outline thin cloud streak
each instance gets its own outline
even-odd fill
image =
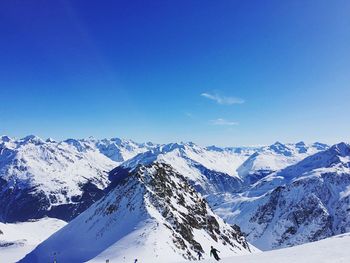
[[[233,126],[238,125],[240,124],[237,122],[226,120],[227,119],[217,118],[219,119],[212,120],[210,121],[211,125],[229,126]]]
[[[224,105],[241,104],[245,102],[243,99],[235,97],[221,96],[217,94],[212,94],[205,92],[200,94],[201,96],[214,101],[218,103],[219,104]]]

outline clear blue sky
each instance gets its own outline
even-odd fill
[[[13,0],[0,3],[0,89],[1,93],[0,114],[0,133],[19,137],[30,134],[59,139],[70,137],[122,137],[142,141],[168,142],[173,141],[193,141],[201,144],[234,145],[268,144],[277,140],[288,142],[303,140],[328,142],[349,141],[350,125],[350,1],[297,0],[283,1],[210,0],[148,1],[127,0],[105,1],[69,0],[45,1],[23,1]]]

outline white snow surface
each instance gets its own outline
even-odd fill
[[[242,256],[224,257],[222,258],[221,263],[232,263],[236,262],[243,263],[311,263],[346,263],[350,262],[350,233],[340,235],[322,240],[289,248],[251,254]],[[206,254],[206,259],[198,262],[209,263],[217,262]]]
[[[33,250],[36,246],[42,242],[52,234],[64,226],[66,222],[57,219],[49,218],[45,218],[35,221],[26,222],[20,223],[14,223],[8,224],[0,223],[0,263],[12,263],[16,262],[22,258],[28,253]]]

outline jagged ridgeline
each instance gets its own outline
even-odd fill
[[[104,194],[104,188],[109,184],[108,172],[126,160],[153,147],[153,144],[138,144],[132,141],[115,138],[111,139],[97,140],[92,138],[79,140],[71,139],[59,142],[49,139],[45,141],[36,136],[30,136],[20,139],[14,139],[3,135],[0,139],[0,222],[11,222],[26,221],[32,219],[39,219],[47,216],[69,221],[85,210],[93,203],[101,198]]]
[[[122,169],[116,169],[111,175],[114,186],[107,195],[93,205],[63,228],[41,244],[20,262],[45,262],[54,252],[60,262],[84,262],[88,260],[92,262],[102,262],[108,258],[112,258],[116,262],[133,262],[134,258],[145,259],[152,259],[152,262],[175,262],[183,260],[196,260],[197,252],[208,253],[211,245],[220,250],[222,255],[248,254],[255,247],[250,247],[237,226],[231,226],[215,215],[205,200],[187,181],[182,175],[178,173],[169,165],[162,163],[156,162],[148,165],[139,165],[133,170],[128,172]]]

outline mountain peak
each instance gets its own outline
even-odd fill
[[[0,141],[4,142],[8,142],[12,141],[12,138],[6,135],[4,135],[0,137]]]
[[[350,145],[344,142],[342,142],[337,144],[336,144],[331,147],[330,150],[337,152],[340,156],[344,157],[346,156],[350,156]]]
[[[301,141],[297,143],[296,142],[295,146],[298,151],[298,152],[302,154],[303,153],[307,153],[308,149],[307,144],[306,146],[305,142]]]
[[[50,143],[56,143],[56,139],[55,141],[54,139],[50,137],[51,138],[47,138],[45,142]]]
[[[85,152],[86,150],[86,148],[84,146],[83,140],[68,138],[70,139],[66,139],[64,142],[75,147],[79,152]]]
[[[317,149],[317,150],[322,151],[328,149],[329,147],[328,145],[323,143],[317,142],[316,142],[311,145]]]
[[[286,156],[291,156],[292,154],[291,148],[290,150],[286,145],[281,143],[282,142],[276,141],[276,142],[268,147],[268,149],[269,149],[274,152],[278,154],[282,154]]]
[[[179,174],[169,165],[157,162],[147,166],[141,165],[135,170],[128,174],[115,172],[114,176],[118,181],[114,188],[106,196],[96,203],[65,227],[40,245],[20,262],[31,262],[34,258],[38,260],[46,258],[53,249],[61,256],[61,262],[84,262],[94,258],[103,259],[105,253],[115,262],[120,262],[125,259],[130,262],[136,258],[146,258],[145,253],[156,262],[177,262],[183,260],[196,260],[198,252],[209,251],[211,244],[220,250],[222,255],[232,255],[232,253],[245,254],[250,253],[250,248],[241,232],[227,224],[212,212],[204,198],[191,187],[183,176]],[[122,249],[124,242],[135,244],[126,249]],[[76,251],[84,251],[82,255],[77,255]],[[70,229],[75,229],[74,233]]]
[[[35,135],[29,135],[19,140],[21,141],[21,142],[26,144],[27,143],[32,143],[36,145],[43,144],[44,142],[41,138]]]
[[[328,150],[320,151],[310,156],[309,156],[297,163],[278,171],[277,175],[280,175],[289,180],[314,172],[318,169],[318,174],[330,172],[334,172],[334,167],[344,167],[344,163],[347,168],[350,157],[350,145],[343,142],[331,146]]]
[[[215,145],[210,145],[212,146],[207,146],[206,149],[210,151],[223,152],[224,150],[224,149],[219,147]]]

